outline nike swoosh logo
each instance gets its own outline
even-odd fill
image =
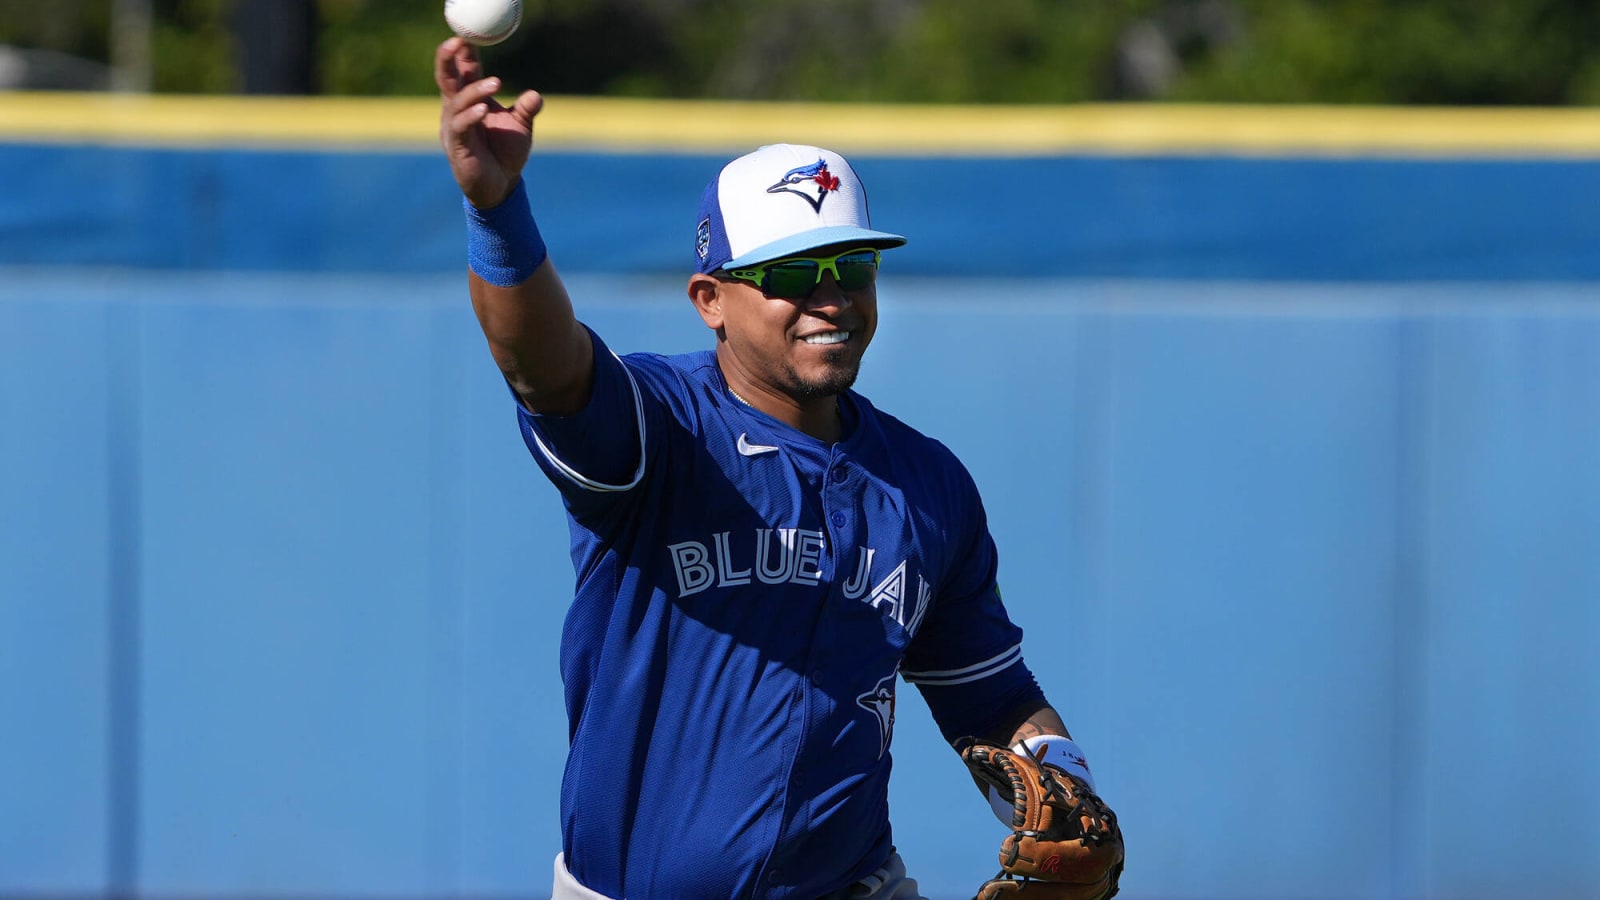
[[[740,454],[747,457],[751,457],[767,453],[776,452],[781,448],[777,446],[769,445],[753,444],[748,441],[746,433],[740,433],[737,442],[737,449]]]

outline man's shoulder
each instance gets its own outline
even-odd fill
[[[715,355],[710,351],[701,351],[673,354],[643,351],[620,354],[619,358],[634,375],[662,385],[688,388],[714,380],[716,371]]]
[[[877,407],[862,395],[852,391],[850,396],[865,419],[870,421],[881,435],[884,444],[898,454],[914,456],[956,469],[964,471],[965,466],[951,449],[940,440],[909,424],[900,418]]]

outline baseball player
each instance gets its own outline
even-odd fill
[[[893,844],[887,806],[897,678],[919,687],[946,739],[974,738],[1048,758],[1063,772],[1090,781],[1082,756],[1022,660],[1019,629],[1008,619],[996,587],[996,552],[973,479],[946,447],[906,426],[851,389],[877,323],[875,281],[882,254],[906,239],[871,228],[863,185],[845,158],[815,146],[773,145],[740,157],[715,174],[683,235],[694,265],[686,294],[714,338],[710,350],[675,356],[616,353],[580,322],[539,236],[523,175],[542,98],[530,90],[504,108],[470,45],[452,37],[435,53],[443,148],[466,202],[470,297],[494,359],[509,382],[527,449],[561,494],[570,523],[577,589],[565,621],[560,658],[571,741],[561,800],[562,849],[554,864],[555,898],[919,897]],[[1012,821],[1011,799],[989,790],[1005,823]]]

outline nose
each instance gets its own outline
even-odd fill
[[[804,302],[807,308],[820,311],[832,310],[837,311],[850,307],[853,303],[847,292],[840,288],[832,272],[822,271],[819,282]]]

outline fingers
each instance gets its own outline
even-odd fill
[[[513,105],[512,111],[517,120],[525,127],[530,127],[533,120],[541,110],[544,102],[542,96],[536,91],[528,90],[519,95]]]
[[[482,67],[474,47],[459,37],[453,37],[439,44],[435,57],[435,81],[442,95],[447,99],[467,85],[477,81],[482,77]]]
[[[457,112],[446,119],[446,143],[459,142],[471,128],[484,120],[488,113],[487,104],[478,103]]]
[[[501,85],[499,78],[489,77],[468,83],[452,94],[445,96],[441,114],[442,136],[446,146],[462,141],[468,130],[481,121],[493,110],[501,109],[492,96]]]

